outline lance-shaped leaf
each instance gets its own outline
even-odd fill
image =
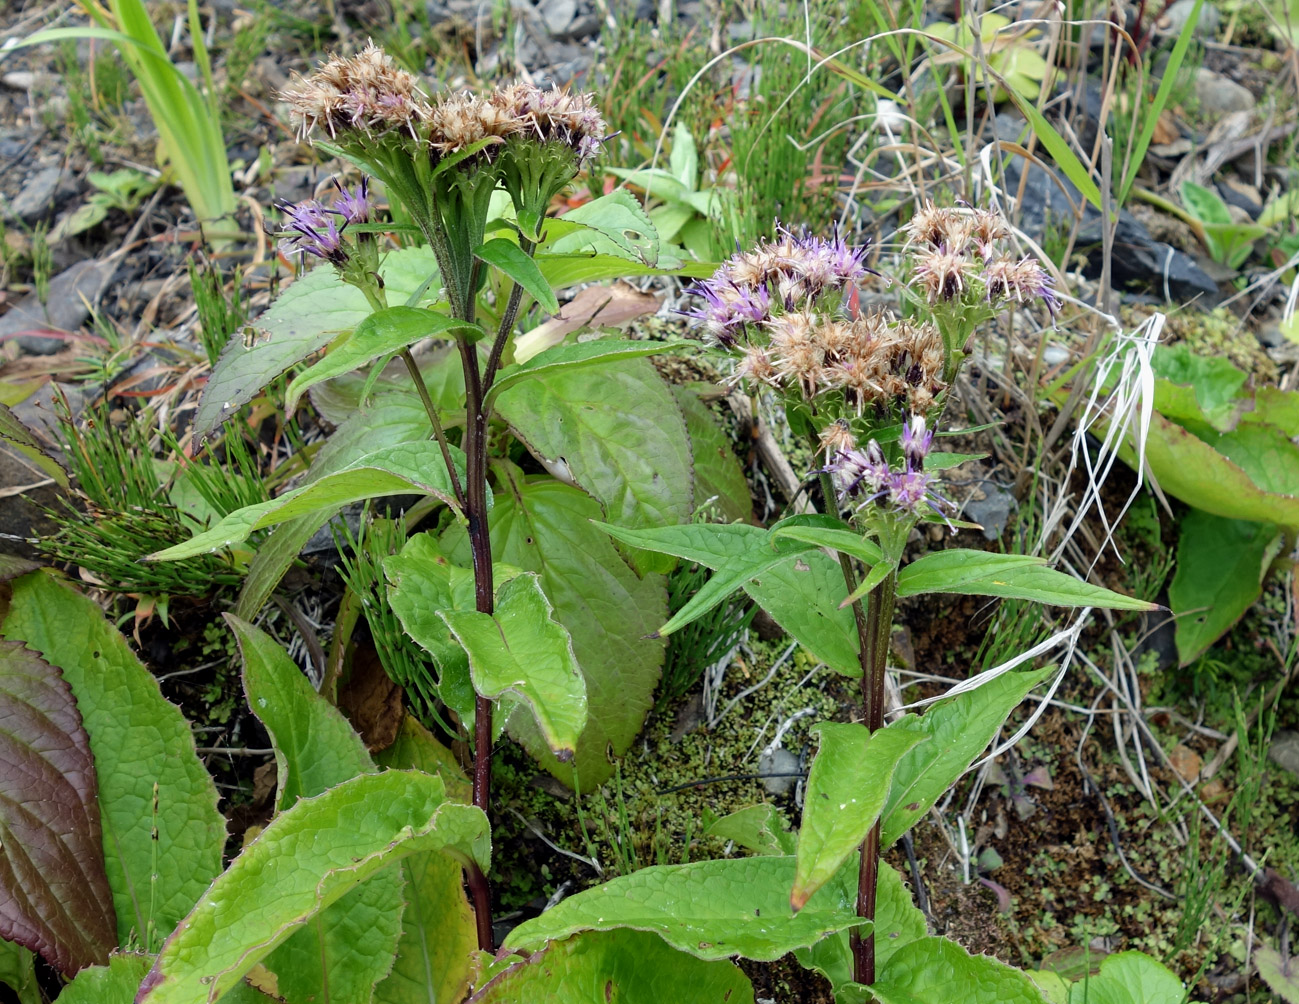
[[[556,618],[568,631],[586,683],[588,714],[572,767],[560,763],[550,754],[529,716],[513,715],[509,724],[510,732],[559,779],[572,786],[577,772],[583,790],[592,790],[613,774],[608,751],[619,757],[628,750],[650,708],[663,657],[663,642],[648,637],[666,614],[666,589],[662,575],[636,576],[619,555],[605,534],[591,522],[602,518],[598,504],[581,491],[548,478],[510,482],[490,515],[492,554],[501,561],[540,575],[545,594],[554,606]],[[441,540],[444,550],[457,564],[470,565],[467,534],[458,526],[450,528]]]
[[[882,817],[880,847],[885,849],[902,836],[945,792],[987,746],[1012,710],[1022,701],[1029,691],[1054,671],[1053,666],[1034,671],[1005,673],[973,690],[930,708],[914,725],[930,740],[909,750],[897,764]]]
[[[417,772],[392,771],[354,778],[316,797],[302,799],[276,817],[222,874],[166,942],[142,989],[138,1004],[213,1004],[259,961],[320,912],[362,882],[407,855],[421,851],[444,851],[463,861],[475,861],[486,870],[490,863],[489,823],[480,809],[447,801],[441,779]]]
[[[148,560],[175,560],[213,551],[241,542],[256,530],[322,511],[334,511],[352,502],[395,494],[423,493],[437,497],[449,505],[455,506],[453,489],[439,446],[432,442],[400,444],[377,451],[338,472],[286,493],[274,499],[238,510],[223,519],[215,526],[182,543],[150,555]],[[450,448],[462,480],[464,457],[455,447]]]
[[[704,833],[722,840],[729,840],[757,855],[771,856],[794,855],[798,838],[790,832],[783,816],[776,807],[768,803],[759,803],[735,811],[717,819],[707,826]]]
[[[328,788],[376,769],[360,738],[339,711],[316,692],[299,668],[268,634],[230,614],[225,615],[235,633],[244,662],[243,680],[248,702],[271,736],[277,764],[277,806],[281,812],[301,798],[319,795]],[[390,972],[401,928],[402,892],[400,874],[390,869],[354,889],[322,912],[318,923],[305,926],[267,956],[264,965],[278,976],[278,989],[288,1000],[369,1000],[375,985]]]
[[[518,436],[552,473],[585,489],[604,505],[609,522],[627,526],[654,526],[679,523],[689,518],[692,510],[692,482],[690,448],[683,419],[671,393],[649,360],[626,359],[594,368],[549,370],[504,392],[497,400],[497,409]]]
[[[466,897],[461,866],[447,855],[423,851],[404,858],[399,866],[405,881],[406,906],[402,914],[402,932],[391,974],[375,988],[374,1004],[432,1004],[462,1000],[469,986],[477,943],[474,913]],[[442,777],[450,800],[468,804],[472,790],[451,753],[410,715],[406,716],[393,745],[375,756],[381,765],[400,769],[411,768]]]
[[[796,856],[797,865],[790,901],[793,909],[801,909],[811,896],[837,873],[843,863],[855,852],[881,814],[897,762],[912,748],[929,738],[906,717],[887,728],[871,733],[862,724],[821,723],[813,729],[820,732],[822,742],[810,772]]]
[[[371,314],[358,323],[354,331],[320,360],[294,378],[287,389],[285,407],[292,414],[303,393],[311,387],[326,380],[345,374],[375,359],[397,352],[426,337],[451,333],[475,339],[486,334],[480,326],[426,309],[407,306],[394,306]]]
[[[865,922],[855,916],[853,906],[831,888],[815,896],[796,915],[789,906],[788,891],[794,881],[794,858],[770,856],[699,861],[677,866],[653,866],[614,879],[567,898],[538,917],[515,928],[503,944],[504,949],[532,949],[551,939],[561,939],[581,931],[626,928],[656,933],[674,947],[706,960],[738,956],[769,962],[794,949],[808,946],[825,936]]]
[[[279,374],[324,347],[340,334],[353,329],[373,311],[360,290],[343,282],[332,267],[320,265],[286,288],[267,311],[228,343],[214,367],[194,420],[194,433],[201,441]],[[390,252],[378,268],[388,294],[393,301],[406,301],[437,271],[431,248],[412,247]],[[438,293],[435,283],[425,288],[424,302],[432,301]]]
[[[117,926],[104,861],[96,782],[90,746],[70,688],[57,669],[18,642],[0,642],[0,831],[3,835],[3,850],[0,854],[0,937],[36,951],[67,977],[87,966],[105,963],[117,942]]]
[[[742,971],[729,961],[704,961],[675,950],[654,934],[628,930],[606,932],[589,932],[552,945],[498,973],[469,999],[468,1004],[515,1004],[522,1001],[545,1001],[551,1004],[588,1004],[601,999],[607,1004],[660,1004],[689,1001],[693,1004],[753,1004],[753,987]]]
[[[559,304],[551,287],[531,257],[517,244],[505,238],[496,238],[485,243],[473,252],[476,258],[496,268],[520,286],[548,313],[553,314],[559,312]]]
[[[809,543],[786,540],[781,545],[789,556],[743,584],[744,591],[815,657],[840,673],[859,674],[857,636],[851,612],[837,606],[843,591],[843,577],[838,563]],[[770,554],[771,544],[768,530],[742,524],[683,524],[643,529],[603,526],[603,531],[626,544],[691,560],[719,572],[731,562],[745,563]]]
[[[46,452],[46,448],[29,428],[20,421],[6,405],[0,402],[0,441],[6,442],[28,460],[34,468],[64,487],[68,484],[67,474],[63,467]]]
[[[898,574],[897,595],[902,597],[927,593],[955,593],[1024,599],[1051,605],[1071,607],[1088,606],[1102,608],[1134,610],[1156,610],[1158,605],[1112,591],[1047,567],[1043,560],[1029,556],[1004,554],[964,549],[947,549],[927,554],[903,567]]]
[[[868,990],[879,1004],[950,1004],[955,1000],[966,1004],[1042,1004],[1042,996],[1025,974],[989,956],[971,955],[961,946],[946,938],[928,937],[907,944],[893,954],[881,976]],[[869,1000],[869,995],[858,999]]]
[[[524,573],[505,583],[498,591],[493,615],[474,611],[441,610],[439,614],[468,654],[471,676],[477,693],[493,699],[508,693],[519,697],[528,705],[549,746],[561,760],[571,760],[587,717],[586,685],[573,651],[568,630],[558,623],[536,573]]]
[[[494,382],[487,396],[489,402],[508,389],[545,374],[562,370],[569,371],[604,365],[619,360],[637,358],[698,348],[698,343],[686,342],[654,342],[632,341],[621,338],[604,338],[588,341],[560,344],[539,352],[522,363],[517,363],[503,368]]]
[[[21,641],[61,671],[75,698],[91,746],[98,788],[105,864],[117,917],[117,944],[137,943],[149,948],[180,921],[219,872],[226,833],[212,779],[196,755],[193,734],[180,710],[162,698],[156,678],[139,663],[122,636],[93,601],[39,571],[16,581],[2,633],[6,639]]]

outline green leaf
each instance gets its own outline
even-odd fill
[[[246,620],[257,616],[303,548],[334,515],[330,510],[324,510],[285,522],[276,527],[259,548],[250,565],[234,611],[235,615]]]
[[[1254,959],[1259,975],[1271,990],[1282,998],[1288,1004],[1299,1004],[1299,961],[1294,957],[1283,959],[1278,950],[1266,945],[1260,945],[1255,951]]]
[[[975,689],[934,706],[918,719],[918,728],[931,739],[913,748],[899,761],[894,773],[886,805],[881,815],[881,849],[887,848],[902,836],[947,790],[987,746],[1010,713],[1032,689],[1054,671],[1053,666],[1034,671],[1005,673]]]
[[[786,538],[801,541],[816,547],[824,547],[856,557],[868,566],[878,563],[883,557],[878,545],[859,534],[840,526],[822,526],[798,524],[782,521],[771,528],[770,534],[773,539]]]
[[[1176,571],[1169,588],[1169,604],[1175,616],[1175,633],[1180,665],[1187,666],[1230,629],[1261,595],[1263,579],[1281,542],[1282,534],[1275,526],[1223,518],[1192,509],[1184,516],[1180,526]]]
[[[228,613],[226,618],[237,639],[244,665],[243,682],[249,705],[271,737],[277,765],[277,811],[284,811],[301,798],[315,796],[336,785],[375,768],[359,737],[339,711],[316,692],[299,668],[269,635]],[[376,983],[383,979],[391,969],[401,926],[402,901],[400,876],[390,869],[354,889],[321,913],[318,923],[301,928],[265,958],[266,967],[277,974],[279,991],[289,1000],[368,1000]]]
[[[628,278],[650,275],[707,278],[716,270],[716,263],[706,262],[685,263],[675,260],[671,267],[658,268],[617,255],[607,254],[538,254],[533,259],[552,288],[561,289],[576,285],[618,278]]]
[[[1042,1004],[1042,996],[1026,975],[989,956],[971,956],[964,948],[947,938],[929,937],[911,942],[894,952],[884,973],[869,989],[879,1004],[949,1004],[958,1000],[965,1004]]]
[[[820,723],[812,728],[821,735],[821,744],[809,775],[796,857],[797,865],[790,901],[794,909],[801,909],[811,896],[836,874],[841,866],[858,848],[881,814],[897,762],[911,749],[931,737],[915,728],[910,716],[872,734],[861,724]]]
[[[636,358],[698,348],[698,342],[655,342],[633,341],[618,337],[572,343],[566,342],[541,351],[520,364],[513,364],[502,369],[487,395],[487,401],[492,402],[504,391],[546,373],[561,370],[572,371],[593,366],[599,366],[620,360]]]
[[[1233,223],[1228,207],[1217,192],[1188,180],[1183,182],[1181,190],[1182,201],[1189,212],[1198,220],[1205,223],[1228,224]]]
[[[416,492],[431,495],[454,507],[453,490],[437,443],[424,441],[397,445],[374,452],[344,469],[268,501],[237,510],[212,528],[180,544],[148,556],[148,560],[176,560],[220,549],[244,540],[256,530],[321,511],[333,512],[349,503],[375,497]],[[464,478],[463,456],[455,447],[451,447],[460,477]]]
[[[439,614],[468,654],[471,676],[477,693],[494,699],[510,693],[527,703],[550,749],[563,761],[571,760],[587,717],[585,682],[573,652],[569,633],[553,617],[553,608],[543,591],[538,574],[529,572],[512,579],[499,588],[493,615],[474,611],[439,610]]]
[[[1182,423],[1207,422],[1220,431],[1228,431],[1235,426],[1249,400],[1241,395],[1247,375],[1225,358],[1205,356],[1196,353],[1183,343],[1173,346],[1159,346],[1152,355],[1152,368],[1157,378],[1155,386],[1155,408],[1163,416]]]
[[[1182,1004],[1186,999],[1186,990],[1178,978],[1154,959],[1140,952],[1129,951],[1106,956],[1101,963],[1099,974],[1075,983],[1070,989],[1069,998],[1070,1004]]]
[[[112,889],[119,945],[135,943],[151,948],[184,917],[220,870],[226,833],[212,779],[197,757],[191,729],[179,709],[162,698],[157,681],[130,651],[126,641],[93,601],[39,571],[14,582],[9,610],[3,625],[3,638],[24,643],[61,671],[74,696],[88,737],[96,771],[106,869]]]
[[[39,441],[31,430],[18,419],[6,405],[0,403],[0,440],[9,444],[31,462],[32,466],[64,488],[68,486],[67,473],[59,463],[47,454],[46,449]]]
[[[1140,610],[1158,610],[1158,605],[1093,585],[1075,577],[1046,567],[1041,559],[1023,555],[1004,554],[964,549],[947,549],[927,554],[903,567],[898,574],[897,597],[938,592],[1018,598],[1051,605],[1074,607],[1086,606],[1115,609]]]
[[[343,282],[332,267],[322,265],[307,273],[285,289],[265,313],[227,344],[210,376],[194,420],[194,434],[201,442],[278,375],[361,323],[372,311],[362,291]],[[431,248],[414,246],[389,253],[378,268],[390,298],[404,302],[437,270]],[[438,290],[430,285],[422,302],[434,301]]]
[[[859,675],[856,629],[851,612],[838,607],[835,599],[844,589],[841,569],[837,562],[817,550],[806,550],[791,555],[743,587],[747,593],[814,657],[842,674]],[[756,550],[771,547],[767,531],[743,524],[685,524],[647,529],[603,527],[603,531],[632,546],[674,555],[717,571],[728,562]]]
[[[547,221],[548,240],[545,249],[552,255],[591,249],[600,254],[638,261],[650,267],[658,264],[660,240],[658,231],[637,199],[625,189],[617,189],[564,214],[556,220]],[[581,224],[581,229],[568,230],[574,224]]]
[[[613,774],[606,750],[619,757],[629,749],[650,707],[663,659],[663,642],[648,637],[666,613],[666,589],[662,575],[635,576],[592,520],[601,519],[600,506],[582,492],[546,477],[511,483],[503,488],[489,519],[493,557],[538,575],[559,623],[567,629],[586,684],[588,722],[579,739],[574,767],[561,765],[547,750],[529,717],[515,716],[510,723],[511,732],[560,779],[572,786],[575,769],[584,791],[592,790]],[[442,547],[454,562],[470,564],[467,536],[458,525],[445,534]]]
[[[90,965],[105,963],[118,940],[112,893],[104,867],[102,830],[90,745],[71,690],[58,670],[17,641],[0,641],[0,763],[0,833],[5,838],[0,863],[0,937],[35,951],[67,977]]]
[[[787,896],[795,874],[793,857],[757,857],[699,861],[683,865],[653,866],[614,879],[567,898],[538,917],[513,929],[502,948],[532,950],[552,939],[566,938],[581,931],[626,928],[656,933],[674,947],[704,960],[739,956],[769,962],[794,949],[809,946],[826,935],[863,923],[830,889],[814,897],[798,914],[792,913]]]
[[[679,121],[675,128],[669,162],[672,173],[689,189],[693,190],[697,187],[698,175],[698,154],[696,145],[688,128]]]
[[[729,961],[703,961],[676,951],[655,935],[627,930],[585,933],[552,945],[496,975],[470,998],[471,1004],[517,1004],[524,1001],[545,1001],[549,1004],[591,1004],[598,999],[608,1004],[661,1004],[687,1001],[691,1004],[753,1004],[753,989],[747,977]]]
[[[559,304],[551,287],[531,257],[517,244],[506,238],[496,238],[481,245],[474,253],[475,257],[497,269],[520,286],[550,315],[559,312]]]
[[[402,916],[402,932],[391,974],[375,988],[374,1004],[433,1004],[463,1000],[470,983],[477,940],[474,914],[465,894],[462,867],[445,854],[423,851],[404,858],[399,866],[405,881],[406,906]],[[380,765],[399,769],[412,768],[443,778],[449,800],[469,804],[472,790],[451,753],[410,715],[406,715],[393,745],[375,756]]]
[[[131,953],[111,956],[106,965],[98,965],[83,970],[65,988],[58,998],[59,1004],[133,1004],[138,989],[152,962],[152,955]]]
[[[705,835],[733,841],[738,845],[759,855],[785,856],[794,854],[797,846],[797,837],[789,831],[787,823],[778,809],[767,802],[740,809],[719,818],[707,825],[704,831]]]
[[[452,332],[473,339],[486,335],[481,326],[423,308],[396,306],[371,314],[358,324],[352,334],[328,352],[326,356],[293,379],[286,392],[285,410],[291,414],[305,391],[313,385],[349,372],[375,359],[397,352],[426,337]]]
[[[623,526],[654,526],[679,523],[691,517],[693,489],[690,452],[685,423],[669,389],[648,359],[625,359],[598,367],[578,370],[550,370],[499,395],[496,409],[535,456],[553,473],[584,488],[603,504],[609,521]]]
[[[36,981],[33,953],[10,941],[0,940],[0,985],[7,986],[11,991],[18,1004],[44,1004],[43,997]]]
[[[694,478],[694,505],[697,511],[710,499],[714,499],[713,506],[722,522],[747,521],[752,517],[753,506],[747,482],[728,434],[694,388],[673,384],[670,388],[684,417],[691,447]]]
[[[441,779],[417,772],[389,771],[353,778],[313,798],[304,798],[277,816],[214,883],[180,927],[168,939],[143,986],[139,1004],[212,1004],[268,953],[342,896],[404,856],[423,851],[443,851],[462,861],[476,860],[485,871],[489,863],[489,824],[480,809],[447,801]]]

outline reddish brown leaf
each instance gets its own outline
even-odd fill
[[[71,691],[59,671],[18,642],[0,642],[0,936],[41,954],[52,965],[68,976],[89,965],[107,964],[110,951],[116,946],[116,921],[104,861],[94,766],[87,737]]]
[[[402,688],[387,675],[374,649],[369,646],[358,646],[354,653],[352,670],[347,680],[339,690],[338,706],[361,737],[368,751],[375,752],[388,748],[395,740],[404,715]]]

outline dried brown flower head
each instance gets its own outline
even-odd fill
[[[822,429],[819,435],[819,453],[823,453],[831,459],[840,453],[846,453],[857,448],[857,440],[847,420],[841,418]]]
[[[430,115],[429,142],[433,149],[443,155],[458,152],[484,140],[494,140],[501,144],[509,137],[522,133],[526,127],[524,120],[491,100],[466,92],[445,97],[434,106]]]
[[[974,263],[963,254],[940,244],[920,257],[917,262],[911,282],[922,289],[931,304],[951,301],[960,297],[965,293]]]
[[[936,248],[940,245],[962,251],[970,235],[969,225],[962,215],[950,207],[936,207],[932,201],[925,201],[907,225],[908,242]]]
[[[282,92],[281,98],[289,104],[291,121],[299,137],[305,139],[318,127],[333,139],[353,129],[373,136],[399,130],[416,137],[418,126],[430,115],[429,105],[414,76],[398,67],[381,48],[369,42],[356,56],[346,58],[335,55],[310,75],[296,79]]]

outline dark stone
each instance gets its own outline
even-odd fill
[[[46,304],[42,305],[34,290],[23,297],[0,320],[0,343],[16,335],[22,349],[29,354],[48,355],[59,352],[69,344],[67,340],[35,334],[18,334],[27,331],[51,331],[73,332],[80,328],[89,315],[87,304],[94,304],[116,271],[117,262],[88,259],[75,264],[51,280]]]
[[[48,215],[52,212],[62,176],[62,169],[58,166],[49,166],[38,170],[28,178],[21,189],[9,205],[6,216],[26,222],[32,222]]]
[[[1207,309],[1215,305],[1219,298],[1218,285],[1190,256],[1166,244],[1152,240],[1148,230],[1129,211],[1121,210],[1115,235],[1112,262],[1112,283],[1116,289],[1134,287],[1164,296],[1168,301],[1186,303],[1194,300]],[[1064,186],[1064,191],[1040,168],[1030,164],[1020,209],[1020,226],[1027,235],[1040,243],[1049,221],[1058,226],[1070,227],[1074,220],[1074,206],[1082,206],[1082,217],[1075,249],[1087,257],[1085,273],[1091,279],[1099,278],[1102,270],[1102,216],[1058,169],[1054,172]],[[1006,191],[1017,192],[1023,167],[1020,160],[1011,160],[1005,165]]]
[[[1015,503],[1014,496],[995,482],[988,480],[978,482],[978,487],[985,497],[981,499],[971,498],[964,502],[962,509],[963,518],[981,524],[984,538],[990,541],[998,540],[1004,530]]]

